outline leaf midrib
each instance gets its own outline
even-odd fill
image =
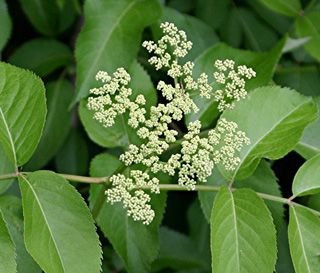
[[[18,166],[16,154],[16,151],[12,136],[8,125],[7,123],[3,112],[1,106],[0,107],[0,114],[5,126],[7,134],[8,134],[8,136],[12,150],[14,159],[15,170],[18,170]]]
[[[35,198],[45,221],[49,232],[51,237],[57,253],[59,258],[59,261],[64,272],[67,272],[64,266],[61,254],[59,251],[59,248],[58,248],[52,232],[50,228],[50,226],[45,213],[41,205],[41,203],[32,185],[29,181],[24,175],[20,175],[20,176],[28,185],[31,190],[31,191]]]
[[[299,239],[300,241],[303,254],[303,256],[305,260],[308,272],[311,273],[313,272],[311,270],[309,264],[305,250],[304,244],[301,231],[298,219],[296,213],[295,209],[292,205],[292,209],[294,217],[296,222],[298,234],[299,235]]]
[[[233,195],[233,193],[228,190],[229,193],[231,198],[232,208],[232,213],[234,225],[235,239],[236,256],[237,268],[237,272],[240,273],[240,264],[239,245],[238,230],[237,219],[235,207],[235,203]]]
[[[269,129],[266,134],[262,135],[260,138],[259,137],[255,143],[255,145],[250,148],[244,156],[243,159],[234,172],[234,175],[232,176],[232,180],[235,180],[235,178],[238,173],[238,172],[243,164],[250,154],[262,141],[264,139],[279,125],[287,118],[301,107],[308,103],[310,103],[311,100],[310,100],[298,105],[289,112],[282,118]]]

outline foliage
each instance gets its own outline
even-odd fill
[[[320,273],[320,193],[319,170],[320,163],[319,118],[320,2],[313,0],[234,0],[92,0],[12,1],[0,0],[0,272],[37,273],[122,272],[237,273]],[[234,84],[226,91],[225,78]],[[180,32],[166,22],[171,22],[186,33]]]

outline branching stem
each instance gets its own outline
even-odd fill
[[[56,173],[59,175],[72,182],[86,183],[93,184],[102,184],[106,186],[108,182],[109,176],[103,177],[89,177],[76,175]],[[292,201],[292,198],[285,198],[264,193],[256,192],[257,195],[264,199],[288,205],[291,205],[303,207],[318,216],[320,216],[320,212],[312,209],[308,207]],[[190,191],[185,187],[183,187],[177,184],[160,184],[159,186],[160,190],[167,191]],[[104,189],[102,189],[101,193],[94,207],[92,212],[95,219],[97,217],[104,202],[105,202]],[[220,190],[221,186],[205,185],[195,185],[195,191],[216,192]],[[22,174],[26,175],[31,172],[19,172],[13,173],[4,174],[0,175],[0,180],[3,180],[15,178]],[[146,190],[151,190],[151,186],[145,186],[140,188]],[[232,191],[236,190],[236,188],[231,188]],[[123,166],[119,168],[123,170]]]

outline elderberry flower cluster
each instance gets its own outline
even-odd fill
[[[192,47],[192,43],[188,40],[185,32],[178,29],[173,23],[164,23],[160,26],[163,32],[162,38],[156,43],[152,41],[146,41],[142,44],[151,55],[149,62],[156,70],[164,69],[172,80],[171,84],[160,80],[157,85],[157,89],[167,102],[145,109],[146,98],[142,95],[138,95],[133,101],[131,88],[129,88],[130,76],[124,68],[120,68],[111,75],[101,71],[96,75],[96,80],[102,83],[101,87],[91,89],[90,93],[94,96],[89,97],[87,107],[94,112],[93,118],[97,120],[106,127],[110,127],[115,123],[118,116],[128,112],[129,116],[128,125],[135,129],[142,144],[130,144],[125,152],[120,155],[120,159],[128,169],[127,175],[119,173],[110,176],[111,187],[106,190],[107,201],[111,203],[122,202],[128,213],[134,220],[141,221],[145,224],[150,224],[155,215],[150,204],[151,196],[146,192],[147,188],[153,193],[159,193],[159,181],[157,177],[159,172],[178,177],[178,185],[194,191],[197,182],[206,182],[216,164],[221,164],[228,170],[234,170],[241,161],[237,154],[244,145],[248,145],[250,141],[244,132],[240,131],[236,123],[221,118],[214,129],[209,130],[206,135],[201,135],[201,121],[190,122],[187,126],[187,132],[181,140],[180,151],[169,156],[168,160],[164,160],[164,155],[178,139],[178,133],[172,125],[181,121],[185,115],[197,112],[198,107],[190,96],[190,91],[197,92],[201,96],[208,99],[212,97],[218,102],[219,111],[233,107],[233,102],[244,98],[246,94],[245,87],[245,79],[249,79],[255,76],[255,72],[250,68],[243,66],[235,67],[234,61],[228,60],[214,62],[217,69],[213,76],[221,88],[214,92],[208,81],[208,75],[204,73],[194,80],[193,74],[194,62],[182,62],[182,58],[186,56]],[[134,166],[142,166],[142,170],[136,170]]]
[[[235,70],[235,61],[227,59],[223,61],[219,60],[215,61],[215,66],[217,70],[213,75],[215,79],[216,83],[220,84],[220,89],[216,90],[214,94],[214,98],[218,103],[218,110],[223,111],[226,109],[234,107],[234,101],[238,101],[245,98],[247,96],[247,92],[245,88],[246,79],[250,79],[256,76],[255,70],[254,72],[253,69],[249,68],[244,65],[238,66]]]
[[[146,173],[139,170],[130,170],[130,176],[128,177],[122,174],[116,174],[111,176],[110,181],[112,184],[112,188],[106,190],[107,200],[109,202],[112,204],[118,202],[122,202],[125,209],[127,209],[128,216],[132,216],[135,221],[141,221],[145,224],[149,224],[153,219],[155,214],[151,207],[149,203],[151,199],[149,195],[142,190],[137,188],[141,188],[148,185],[153,193],[159,193],[159,189],[158,186],[159,182],[157,178],[150,179],[150,176]]]
[[[96,76],[96,80],[103,83],[102,87],[90,89],[90,94],[97,95],[94,97],[89,97],[87,106],[89,110],[93,110],[95,112],[93,118],[97,120],[106,127],[111,127],[115,122],[116,116],[124,114],[128,109],[130,117],[128,121],[129,125],[134,128],[138,128],[139,123],[144,123],[146,111],[143,107],[146,101],[143,95],[138,95],[134,101],[132,101],[128,98],[132,95],[132,89],[128,87],[131,78],[127,71],[123,68],[118,68],[111,77],[107,72],[99,71]]]

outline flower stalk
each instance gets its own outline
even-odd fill
[[[105,185],[109,183],[109,176],[103,177],[93,177],[81,176],[68,174],[56,173],[70,182],[84,183],[91,184],[100,184]],[[274,202],[281,203],[286,205],[290,205],[302,207],[310,211],[314,214],[320,217],[320,211],[315,210],[301,204],[292,201],[292,198],[286,198],[260,192],[256,192],[257,195],[263,199],[268,200]],[[159,187],[160,191],[189,191],[186,187],[181,186],[177,184],[160,184]],[[195,185],[195,191],[200,192],[218,192],[222,186],[206,185]],[[12,173],[4,174],[0,175],[0,181],[10,179],[16,178],[21,175],[27,175],[31,172],[22,172],[18,173]],[[151,191],[152,185],[150,186],[142,186],[138,189]],[[94,210],[93,208],[92,212],[95,219],[99,213],[99,209],[97,208]],[[105,197],[104,192],[101,196],[101,203],[105,202]],[[232,191],[234,191],[238,188],[231,188]],[[100,203],[98,199],[96,203]]]

